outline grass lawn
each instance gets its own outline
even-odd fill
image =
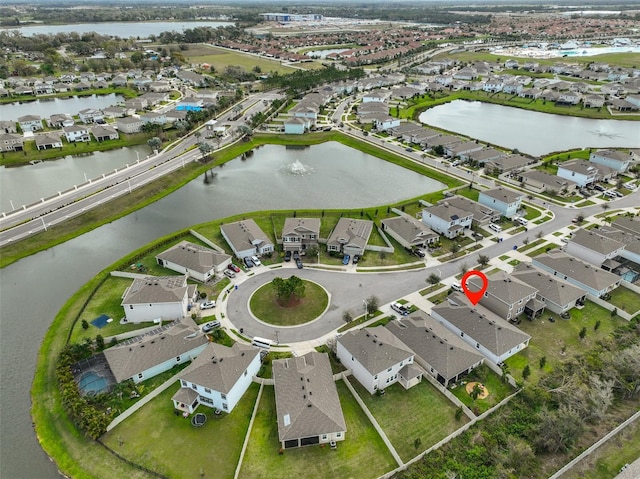
[[[457,398],[476,414],[481,414],[497,404],[515,391],[507,382],[502,382],[502,378],[487,367],[482,365],[465,377],[464,381],[469,382],[477,381],[483,384],[490,394],[484,399],[479,399],[473,400],[469,393],[467,393],[465,385],[459,385],[455,388],[450,390]]]
[[[522,381],[522,371],[527,364],[530,366],[531,375],[528,381],[535,384],[538,380],[541,372],[539,365],[541,357],[546,357],[546,364],[543,371],[551,371],[555,365],[564,360],[583,353],[588,350],[599,340],[608,336],[617,327],[627,322],[623,319],[611,317],[610,312],[587,300],[584,308],[580,310],[575,308],[571,312],[571,319],[567,320],[562,319],[554,313],[546,311],[542,317],[532,321],[524,318],[517,327],[532,337],[528,347],[505,361],[512,375],[517,381]],[[581,340],[578,335],[583,326],[587,330],[585,339]],[[601,321],[598,329],[594,330],[596,321]],[[548,317],[553,317],[555,322],[548,321]]]
[[[624,287],[620,286],[610,293],[611,295],[609,302],[621,310],[633,315],[640,310],[640,295]]]
[[[274,388],[270,386],[264,387],[257,415],[254,422],[240,475],[244,479],[273,477],[336,478],[375,478],[394,468],[396,464],[383,442],[343,382],[336,383],[347,428],[346,439],[340,442],[336,450],[332,450],[328,447],[312,446],[284,451],[283,455],[277,454],[280,447],[278,439]]]
[[[429,383],[425,380],[410,389],[406,390],[398,383],[386,388],[384,396],[371,395],[351,376],[350,381],[384,431],[403,461],[407,461],[436,443],[460,427],[469,420],[464,414],[459,421],[455,419],[456,407]],[[416,439],[420,439],[419,448],[414,447]]]
[[[539,248],[534,250],[527,253],[526,252],[527,256],[532,257],[542,254],[549,251],[561,247],[558,245],[553,243],[549,243]]]
[[[626,464],[630,464],[638,458],[638,446],[640,443],[640,422],[636,421],[635,423],[628,426],[605,444],[599,447],[595,452],[588,456],[577,464],[569,471],[563,475],[563,479],[609,479],[617,476],[622,466]]]
[[[247,71],[251,71],[256,65],[264,73],[273,72],[277,72],[281,74],[292,73],[296,69],[281,65],[279,61],[266,59],[255,55],[244,54],[240,52],[212,46],[211,45],[190,45],[188,49],[184,53],[187,58],[192,62],[197,63],[207,63],[213,67],[217,72],[223,73],[227,66],[238,66]]]
[[[215,418],[212,409],[202,406],[196,412],[205,413],[209,419],[202,428],[194,428],[188,419],[175,415],[171,397],[180,387],[178,382],[138,411],[102,438],[104,443],[129,460],[169,477],[200,477],[233,478],[234,473],[259,388],[258,384],[252,384],[241,400],[230,414]]]
[[[277,301],[276,289],[269,282],[255,291],[250,300],[250,308],[254,315],[263,321],[271,324],[289,326],[303,324],[313,320],[320,316],[324,311],[328,304],[328,296],[324,289],[319,285],[309,281],[303,280],[305,287],[305,296],[299,299],[299,303],[289,306],[281,306]]]
[[[479,190],[473,189],[471,189],[467,187],[463,187],[453,191],[456,194],[477,202],[479,197]]]

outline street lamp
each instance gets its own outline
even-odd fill
[[[368,304],[367,300],[363,299],[364,306],[365,310],[365,322],[367,321],[368,313]]]

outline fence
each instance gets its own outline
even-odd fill
[[[588,296],[588,300],[612,312],[616,309],[616,314],[625,320],[630,321],[635,314],[631,315],[621,310],[607,301],[589,294]]]

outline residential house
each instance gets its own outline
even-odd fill
[[[169,82],[165,81],[153,81],[149,82],[144,85],[147,90],[153,92],[167,92],[171,91],[172,88]]]
[[[473,214],[467,211],[460,209],[445,202],[431,206],[422,210],[422,222],[428,226],[437,233],[441,234],[450,239],[455,238],[460,235],[467,229],[471,227],[473,218]]]
[[[591,185],[604,178],[600,176],[600,166],[584,160],[577,159],[563,162],[558,165],[557,176],[573,181],[580,187],[585,187]]]
[[[171,110],[166,112],[166,119],[167,123],[173,123],[179,120],[186,120],[187,115],[187,111],[181,110],[183,111],[177,110]],[[207,123],[210,121],[217,122],[214,120],[209,120]]]
[[[472,223],[476,225],[486,225],[490,223],[499,221],[501,214],[495,210],[462,196],[454,195],[438,202],[438,204],[442,204],[446,203],[453,207],[472,214]]]
[[[388,90],[376,90],[366,93],[362,98],[362,103],[376,102],[380,102],[382,103],[386,101],[389,97],[391,92]]]
[[[404,140],[404,135],[409,135],[409,139],[411,138],[410,134],[419,131],[423,129],[423,126],[412,122],[401,122],[400,124],[392,128],[388,132],[389,134],[394,136],[398,138],[403,138]]]
[[[301,252],[311,248],[317,248],[320,234],[320,225],[321,223],[319,218],[294,218],[290,217],[285,219],[284,226],[282,232],[282,243],[284,251]]]
[[[439,239],[439,235],[430,229],[426,224],[419,220],[407,215],[403,215],[381,220],[382,230],[388,235],[395,239],[399,244],[408,249],[421,248],[426,248],[433,243],[437,243]]]
[[[173,395],[172,400],[175,409],[190,414],[194,412],[200,404],[210,408],[228,413],[232,411],[251,384],[253,377],[257,375],[261,366],[260,351],[256,348],[236,342],[230,347],[215,343],[209,343],[206,347],[192,363],[179,373],[178,378],[181,388]]]
[[[440,146],[445,148],[449,145],[454,144],[458,144],[462,143],[461,138],[457,136],[453,135],[439,135],[426,139],[422,139],[419,144],[428,148],[434,148]]]
[[[468,154],[474,152],[479,151],[483,149],[483,145],[477,143],[473,141],[463,141],[459,143],[450,144],[444,147],[445,154],[452,158],[457,157],[464,154]]]
[[[610,292],[619,286],[621,279],[619,276],[585,263],[563,252],[555,252],[551,251],[537,256],[532,259],[532,265],[555,275],[584,290],[593,297],[600,297]]]
[[[79,117],[82,122],[88,124],[104,121],[104,116],[101,110],[91,109],[93,108],[87,108],[89,109],[84,109],[78,112]]]
[[[321,444],[344,440],[346,433],[346,423],[343,415],[328,356],[317,352],[310,352],[302,356],[272,361],[278,431],[278,439],[283,449],[295,448],[308,445]]]
[[[422,372],[413,365],[414,353],[387,329],[381,326],[372,328],[365,328],[347,332],[338,338],[336,355],[342,364],[352,371],[353,375],[368,392],[372,394],[398,382],[407,390],[422,380]]]
[[[295,118],[299,118],[307,121],[310,126],[315,126],[319,112],[318,106],[314,103],[307,101],[302,101],[300,102],[288,112]]]
[[[46,134],[40,134],[35,136],[35,142],[37,150],[44,150],[56,148],[62,148],[63,144],[61,138],[57,134],[53,133]]]
[[[479,194],[478,202],[499,212],[503,216],[510,218],[517,214],[517,213],[520,208],[522,199],[524,195],[520,193],[500,187],[482,191]]]
[[[155,257],[158,264],[161,266],[186,275],[201,282],[205,283],[215,276],[216,273],[221,274],[231,262],[231,256],[225,253],[222,253],[209,248],[186,241],[182,241],[159,254]]]
[[[535,170],[529,170],[519,174],[518,179],[520,181],[524,188],[539,193],[543,193],[544,192],[556,195],[561,195],[570,194],[574,192],[578,186],[576,182],[556,175],[551,174],[545,171]]]
[[[485,81],[483,84],[483,91],[493,93],[501,92],[504,87],[504,81],[499,77],[495,77]]]
[[[528,263],[523,262],[517,265],[511,275],[511,277],[519,280],[537,290],[536,299],[544,303],[545,309],[560,315],[574,308],[576,305],[583,304],[586,298],[586,292],[582,289],[570,283],[539,269]]]
[[[376,118],[374,122],[376,130],[381,131],[385,131],[400,125],[400,119],[389,116],[385,116]]]
[[[186,97],[181,99],[176,106],[176,110],[183,111],[200,111],[204,106],[204,102],[202,99],[193,97]]]
[[[616,150],[599,150],[590,154],[589,161],[594,163],[612,168],[620,173],[626,172],[631,162],[630,156]]]
[[[587,94],[582,97],[582,102],[586,108],[600,108],[604,106],[605,100],[604,96],[596,94]]]
[[[493,159],[485,162],[485,171],[492,172],[503,173],[521,169],[530,164],[535,163],[535,160],[519,154],[512,154]]]
[[[18,118],[18,123],[22,132],[43,130],[42,120],[40,116],[36,115],[26,115]]]
[[[285,119],[284,124],[284,134],[304,134],[310,127],[309,121],[303,118],[295,117]]]
[[[605,271],[609,271],[621,276],[623,280],[630,282],[636,282],[640,277],[640,241],[638,241],[638,235],[625,231],[619,229],[614,226],[609,226],[605,225],[600,227],[597,231],[599,235],[624,244],[625,248],[621,251],[619,256],[613,259],[608,259],[603,262],[602,267]]]
[[[572,91],[561,92],[555,103],[566,105],[576,105],[580,103],[582,96],[580,93]]]
[[[401,321],[391,321],[385,327],[414,354],[414,363],[420,366],[440,383],[446,387],[456,382],[484,362],[484,356],[452,332],[430,316],[420,310]]]
[[[128,134],[136,133],[142,131],[142,126],[144,125],[144,121],[139,118],[127,117],[116,119],[116,125],[119,131],[123,133]]]
[[[221,233],[231,248],[235,256],[239,259],[254,255],[266,255],[271,254],[274,250],[274,246],[269,238],[259,227],[253,219],[249,219],[221,225]]]
[[[118,106],[110,106],[103,109],[103,114],[105,118],[113,119],[114,118],[121,118],[125,116],[125,108]]]
[[[46,121],[47,125],[51,128],[60,128],[72,126],[76,123],[70,115],[66,114],[52,114]]]
[[[148,123],[159,125],[163,125],[167,122],[166,113],[148,112],[147,113],[141,114],[140,117],[144,124],[150,124]]]
[[[432,317],[483,355],[494,364],[499,364],[528,346],[531,337],[507,321],[480,305],[473,306],[463,294],[453,292],[446,301],[433,307],[431,313]]]
[[[597,229],[586,230],[581,228],[572,233],[571,238],[568,242],[565,249],[566,253],[579,259],[587,262],[600,268],[607,260],[611,260],[621,255],[625,248],[625,244],[610,237],[600,235]]]
[[[190,71],[186,70],[181,70],[175,75],[186,84],[198,87],[202,87],[206,86],[207,82],[207,78],[203,75]]]
[[[479,166],[485,165],[487,161],[496,160],[506,155],[501,151],[491,147],[482,147],[481,149],[472,151],[467,153],[462,153],[457,156],[463,161],[468,161],[476,164]]]
[[[21,135],[6,133],[0,133],[0,151],[4,152],[15,151],[23,151],[23,138]]]
[[[180,321],[163,326],[139,336],[124,341],[103,351],[105,357],[113,375],[118,383],[131,379],[136,384],[169,370],[176,365],[190,362],[204,351],[208,343],[208,337],[201,333],[199,327],[188,317]]]
[[[0,120],[0,133],[12,133],[14,134],[18,132],[16,124],[16,121]]]
[[[104,125],[106,126],[97,125],[91,128],[91,132],[97,141],[100,142],[117,139],[119,138],[119,134],[117,130],[110,126]]]
[[[346,218],[340,218],[330,235],[327,241],[327,250],[330,252],[340,252],[351,255],[362,255],[364,252],[373,228],[373,222],[369,220],[365,220]]]
[[[129,287],[125,290],[121,304],[125,310],[126,321],[131,323],[150,322],[157,320],[176,320],[186,316],[190,303],[195,300],[197,293],[196,285],[187,285],[187,275],[173,276],[136,278]]]
[[[68,126],[62,127],[66,138],[69,143],[80,142],[89,142],[90,140],[89,132],[87,128],[79,125],[75,125],[66,127]]]
[[[516,321],[520,314],[526,313],[529,319],[533,319],[544,311],[544,304],[536,300],[536,296],[537,290],[529,285],[517,279],[513,278],[502,270],[487,277],[488,281],[487,288],[483,296],[480,300],[480,304],[499,316],[503,319],[507,320]],[[479,291],[482,287],[482,281],[476,276],[471,276],[467,281],[467,287],[474,291]]]
[[[464,67],[458,71],[453,74],[453,78],[457,80],[461,80],[470,81],[478,79],[478,73],[474,68],[470,67]]]

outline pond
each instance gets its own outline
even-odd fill
[[[27,115],[39,115],[43,120],[54,114],[68,114],[72,116],[77,115],[79,111],[90,108],[97,109],[102,109],[119,103],[124,100],[123,95],[112,94],[100,95],[80,96],[40,99],[29,101],[0,104],[0,117],[4,120],[10,120],[17,121],[19,117]]]

